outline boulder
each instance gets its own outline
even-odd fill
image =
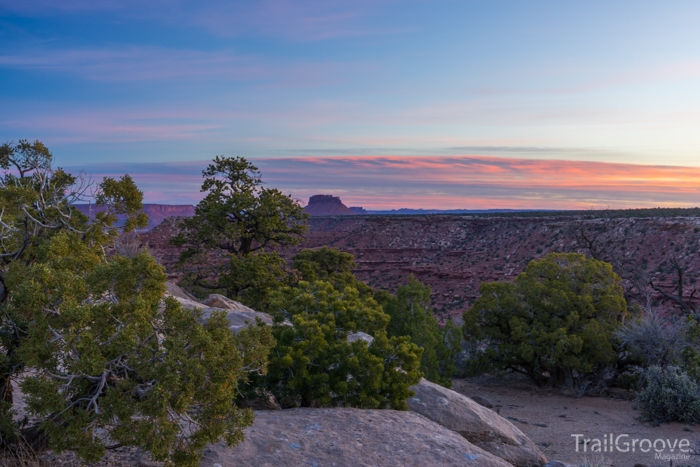
[[[406,467],[447,466],[474,467],[513,467],[509,463],[473,445],[457,434],[415,413],[389,410],[368,410],[345,408],[319,409],[307,408],[262,412],[256,412],[256,419],[253,426],[245,430],[245,441],[230,449],[221,442],[206,449],[201,463],[201,467],[230,466],[273,467],[287,466],[386,467],[402,466]]]
[[[202,319],[205,320],[215,311],[224,311],[230,324],[229,327],[233,332],[237,332],[241,329],[248,327],[255,324],[257,319],[268,325],[273,325],[273,319],[269,314],[253,310],[237,302],[220,295],[210,295],[204,303],[200,302],[194,297],[172,283],[166,282],[166,296],[170,296],[174,298],[184,307],[190,309],[198,308],[202,310]],[[213,306],[208,303],[214,303],[222,306]]]
[[[252,312],[256,311],[248,307],[237,301],[232,300],[222,295],[218,294],[210,294],[206,299],[202,300],[203,304],[209,307],[229,310],[233,311],[248,312]]]
[[[354,333],[348,334],[347,338],[347,342],[351,343],[360,340],[362,340],[368,343],[368,345],[372,344],[374,338],[370,335],[361,331],[359,331]]]
[[[418,384],[409,388],[416,393],[414,397],[408,399],[407,403],[411,411],[418,413],[443,426],[458,433],[472,443],[488,452],[505,460],[517,467],[539,467],[547,463],[546,458],[534,443],[521,431],[498,414],[480,405],[463,395],[423,379]]]
[[[192,295],[174,283],[166,280],[165,284],[166,290],[166,294],[175,297],[196,302],[198,300]]]
[[[494,405],[488,398],[481,396],[476,395],[478,396],[475,396],[471,397],[472,400],[482,406],[490,409],[494,407]]]

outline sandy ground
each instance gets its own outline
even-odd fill
[[[586,446],[583,440],[598,438],[605,449],[604,438],[612,433],[614,438],[622,434],[629,435],[628,441],[634,439],[648,439],[652,442],[658,439],[674,441],[686,439],[693,448],[700,439],[700,426],[690,426],[678,423],[666,424],[655,427],[648,423],[639,422],[636,418],[639,414],[634,408],[634,402],[621,398],[628,396],[622,391],[609,396],[576,398],[568,396],[557,390],[538,388],[527,380],[516,376],[501,378],[485,376],[479,378],[454,380],[452,389],[470,397],[478,395],[488,398],[499,412],[538,444],[549,461],[557,460],[575,465],[593,461],[593,465],[600,465],[620,467],[633,467],[636,463],[650,467],[696,465],[700,466],[700,455],[683,460],[656,459],[653,447],[648,453],[641,452],[638,444],[634,452],[610,452],[592,453],[593,440]],[[667,448],[664,454],[679,454],[678,448],[673,453]],[[578,446],[574,434],[581,434]],[[625,438],[621,438],[619,446],[624,447]]]

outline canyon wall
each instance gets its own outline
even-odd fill
[[[194,215],[195,206],[191,205],[177,205],[155,204],[143,204],[143,211],[149,216],[149,222],[145,230],[150,230],[161,224],[166,218],[175,216],[182,217],[190,217]],[[87,204],[76,204],[75,207],[84,214],[93,217],[97,212],[105,210],[103,208],[99,208],[95,205]]]
[[[642,303],[652,303],[658,307],[670,307],[660,294],[648,286],[649,278],[671,292],[677,278],[671,260],[675,258],[685,272],[685,293],[690,296],[700,275],[700,217],[584,219],[579,217],[483,217],[447,215],[429,216],[356,216],[315,217],[309,218],[309,230],[302,245],[282,252],[288,258],[301,248],[333,247],[353,254],[358,265],[355,275],[371,286],[393,291],[411,275],[432,287],[433,304],[441,320],[460,316],[478,296],[479,285],[484,281],[510,280],[523,271],[529,261],[550,253],[578,251],[612,261],[623,278],[623,286],[627,295]],[[176,260],[178,251],[166,243],[174,232],[176,219],[168,219],[159,227],[144,235],[144,239],[168,267]]]

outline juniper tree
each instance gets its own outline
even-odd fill
[[[573,253],[551,253],[539,260],[530,262],[524,271],[511,282],[483,283],[480,288],[481,296],[465,314],[464,339],[483,341],[487,346],[483,356],[492,367],[520,372],[527,375],[539,384],[561,385],[567,383],[583,390],[589,374],[601,367],[617,361],[617,354],[613,346],[613,336],[628,311],[618,275],[614,273],[610,264]]]
[[[430,300],[431,290],[429,286],[423,284],[414,277],[410,276],[407,284],[400,286],[395,297],[383,291],[378,292],[375,296],[382,305],[384,311],[391,317],[387,330],[389,336],[409,336],[413,342],[423,349],[420,368],[426,379],[450,388],[451,380],[455,373],[455,358],[460,349],[461,336],[456,333],[451,322],[441,329],[430,308]]]
[[[277,343],[271,354],[268,375],[254,377],[251,386],[252,392],[273,394],[282,407],[306,407],[349,406],[353,407],[407,409],[406,400],[411,394],[409,387],[420,380],[420,349],[406,337],[388,337],[385,329],[389,318],[374,299],[361,295],[352,285],[346,285],[341,292],[328,282],[321,281],[311,282],[301,281],[297,287],[284,287],[272,293],[270,309],[275,313],[277,324],[272,328]],[[374,338],[371,343],[361,339],[350,342],[347,336],[360,330]]]
[[[259,286],[264,283],[273,282],[280,278],[279,269],[284,262],[278,254],[269,250],[282,246],[293,245],[300,242],[305,231],[307,215],[295,200],[276,189],[264,187],[260,173],[256,167],[244,158],[218,156],[203,172],[204,181],[200,190],[207,194],[196,206],[194,216],[181,222],[181,231],[172,239],[175,245],[185,247],[180,256],[179,266],[186,274],[185,285],[206,290],[218,290],[249,305],[260,306],[259,296],[270,291]],[[253,268],[264,276],[239,275],[243,262],[246,269]],[[212,253],[223,260],[212,261]],[[256,293],[250,294],[251,287],[257,288]],[[259,301],[249,300],[252,296]]]
[[[117,216],[126,216],[123,231],[145,226],[147,219],[141,212],[142,194],[127,175],[118,180],[107,178],[97,187],[96,202],[105,208],[92,222],[72,205],[85,197],[88,184],[62,170],[52,168],[52,154],[40,143],[22,142],[1,147],[0,164],[4,172],[0,179],[0,250],[3,296],[0,305],[0,367],[4,391],[0,419],[3,448],[10,449],[24,438],[37,449],[74,450],[86,461],[97,461],[111,445],[134,445],[149,451],[155,459],[181,466],[197,466],[204,445],[224,438],[230,445],[242,439],[242,428],[252,423],[253,413],[235,407],[238,385],[251,372],[264,370],[272,338],[268,328],[260,326],[233,335],[224,316],[216,313],[204,322],[198,313],[181,308],[175,300],[163,300],[165,272],[146,251],[131,257],[105,254],[119,230],[114,226]],[[26,426],[13,421],[10,380],[21,375],[29,413],[39,418],[37,424]]]

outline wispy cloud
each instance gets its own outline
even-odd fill
[[[700,168],[654,165],[654,166],[559,160],[536,160],[501,158],[485,156],[421,157],[366,157],[286,158],[253,160],[261,170],[265,183],[303,200],[314,194],[326,193],[339,195],[347,205],[360,205],[370,209],[395,208],[506,208],[579,209],[613,207],[700,206]],[[148,201],[170,203],[195,202],[200,198],[201,170],[207,165],[206,160],[164,164],[129,164],[97,165],[81,168],[98,176],[130,173],[148,195]]]
[[[59,13],[66,14],[104,12],[117,13],[126,19],[149,18],[201,28],[216,35],[224,37],[236,37],[246,35],[280,38],[296,41],[315,41],[349,37],[396,33],[407,30],[403,28],[390,29],[385,26],[381,27],[368,25],[366,21],[370,14],[388,0],[355,0],[351,2],[344,2],[321,0],[266,0],[251,2],[216,0],[194,5],[179,0],[156,0],[145,2],[133,0],[63,0],[59,2],[48,0],[27,0],[19,2],[10,0],[0,0],[0,9],[18,14],[32,16],[44,16]]]
[[[256,85],[287,83],[308,86],[337,81],[337,77],[343,69],[352,66],[326,62],[289,62],[279,61],[273,64],[255,55],[241,55],[231,51],[205,51],[144,46],[123,46],[119,47],[68,49],[51,50],[47,49],[26,49],[16,53],[0,54],[0,68],[5,68],[67,74],[89,80],[115,82],[160,81],[174,79],[232,81],[255,81]]]

